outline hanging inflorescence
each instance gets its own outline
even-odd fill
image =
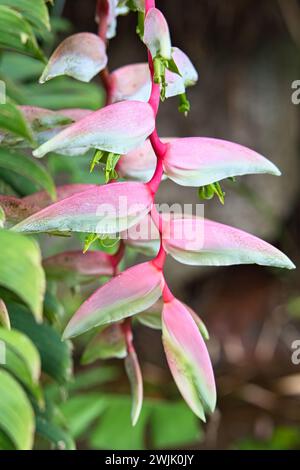
[[[179,110],[187,115],[190,106],[185,89],[196,83],[198,76],[194,66],[184,52],[172,45],[167,21],[152,0],[98,0],[97,7],[98,34],[80,33],[66,38],[53,53],[40,79],[42,83],[64,73],[80,81],[89,81],[99,72],[106,91],[106,106],[95,112],[84,110],[65,110],[63,114],[72,119],[72,124],[57,125],[51,135],[43,134],[43,142],[32,154],[39,159],[51,151],[75,157],[92,149],[91,171],[100,166],[104,168],[106,185],[68,185],[57,188],[58,201],[54,203],[46,202],[41,206],[41,195],[33,194],[23,201],[30,213],[30,207],[40,207],[12,228],[17,231],[35,233],[82,232],[87,235],[86,254],[77,251],[59,254],[43,261],[47,275],[61,269],[79,277],[112,277],[83,303],[71,319],[64,332],[64,338],[71,338],[95,328],[95,335],[85,350],[83,361],[88,363],[100,357],[116,357],[124,359],[133,394],[132,423],[136,423],[142,407],[143,393],[142,375],[133,343],[132,321],[136,320],[151,327],[162,329],[162,339],[169,367],[179,390],[189,406],[204,421],[206,413],[213,413],[216,403],[216,392],[213,371],[205,343],[209,338],[204,324],[194,312],[171,293],[164,275],[164,265],[168,254],[181,263],[198,266],[212,266],[254,263],[291,269],[293,265],[285,255],[267,243],[240,230],[205,219],[199,215],[166,214],[158,211],[155,204],[156,193],[163,179],[167,178],[182,186],[197,187],[203,200],[211,198],[216,194],[224,203],[224,195],[219,182],[224,179],[252,173],[280,174],[279,170],[269,161],[254,151],[234,143],[206,137],[160,138],[156,129],[157,115],[160,102],[173,96],[179,96]],[[107,41],[115,35],[117,16],[132,11],[137,14],[137,31],[147,48],[148,62],[124,66],[110,73],[107,67]],[[119,272],[119,265],[128,246],[148,254],[152,259]],[[113,256],[97,251],[87,251],[90,244],[104,236],[116,239],[117,250]],[[24,107],[24,113],[41,117],[38,109]],[[100,353],[104,345],[106,353]]]

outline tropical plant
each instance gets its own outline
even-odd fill
[[[74,407],[95,405],[94,411],[81,419],[89,421],[105,409],[107,397],[97,403],[97,395],[75,398],[65,406],[58,407],[59,395],[55,386],[41,381],[41,370],[59,384],[65,384],[71,373],[70,339],[84,334],[85,347],[81,362],[88,365],[98,359],[117,358],[124,360],[132,391],[131,424],[136,425],[142,410],[143,396],[142,373],[134,346],[132,325],[136,321],[162,331],[162,340],[170,370],[183,397],[193,412],[204,421],[216,407],[216,391],[213,371],[206,345],[208,334],[203,322],[187,305],[175,298],[168,286],[163,270],[168,255],[182,263],[197,266],[213,266],[255,263],[261,265],[292,269],[294,265],[282,252],[254,236],[237,229],[198,216],[160,213],[155,204],[155,198],[164,176],[182,186],[197,187],[201,200],[210,199],[215,195],[224,203],[224,194],[220,185],[221,180],[247,174],[269,173],[279,175],[279,170],[268,160],[254,151],[234,143],[206,137],[159,138],[156,127],[159,102],[174,96],[179,96],[179,111],[186,115],[191,110],[185,89],[196,83],[198,76],[193,64],[183,51],[172,45],[167,21],[153,0],[97,0],[98,34],[79,33],[69,36],[53,51],[40,76],[42,86],[35,97],[36,84],[22,85],[35,77],[41,66],[35,61],[17,77],[4,77],[8,94],[7,104],[0,105],[1,146],[0,157],[1,196],[0,267],[1,300],[0,317],[1,324],[0,339],[6,344],[6,359],[0,374],[1,403],[0,408],[0,447],[32,448],[35,431],[58,447],[73,448],[75,443],[66,431],[64,419],[72,420]],[[30,0],[0,0],[0,45],[46,62],[40,45],[49,33],[49,16],[44,0],[37,0],[33,9]],[[115,36],[118,14],[137,13],[137,32],[146,47],[148,62],[122,67],[110,73],[107,64],[108,40]],[[80,285],[103,277],[110,278],[78,307],[68,307],[71,317],[64,329],[62,343],[59,336],[66,318],[58,298],[58,290],[62,282],[75,290]],[[83,250],[69,249],[41,259],[38,243],[27,235],[85,236]],[[78,87],[75,81],[88,82],[99,73],[106,93],[106,105],[97,110],[75,94],[85,90],[101,102],[101,96],[92,85],[85,83]],[[147,254],[152,259],[120,271],[127,251],[132,249]],[[73,98],[58,110],[60,98],[49,109],[43,107],[69,85]],[[52,175],[59,171],[73,172],[70,184],[55,185]],[[8,72],[11,60],[29,60],[23,56],[13,56],[4,54]],[[76,438],[86,424],[76,422],[72,433]],[[94,170],[99,167],[103,169],[104,184],[98,184],[99,177]],[[47,154],[50,171],[37,160]],[[106,430],[102,427],[96,436],[101,443]],[[160,408],[147,399],[145,409]],[[87,173],[88,158],[90,162],[91,177]],[[76,172],[70,161],[77,161]]]

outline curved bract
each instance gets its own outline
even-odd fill
[[[144,25],[144,35],[143,40],[145,44],[148,48],[151,53],[152,57],[160,56],[166,59],[171,59],[172,50],[171,49],[171,42],[169,30],[167,22],[160,10],[155,8],[151,8],[146,14]]]
[[[168,177],[178,184],[186,186],[203,186],[230,177],[249,174],[262,173],[267,173],[280,176],[280,172],[274,164],[256,152],[250,149],[235,143],[217,139],[201,137],[191,137],[187,138],[175,139],[169,143],[163,162],[165,172]]]
[[[78,250],[74,250],[56,254],[43,260],[43,267],[48,277],[54,279],[68,279],[76,284],[82,280],[87,280],[102,276],[112,276],[114,272],[114,269],[111,256],[106,253],[99,251],[91,251],[84,253]]]
[[[213,372],[209,356],[204,341],[200,332],[190,313],[184,305],[176,299],[165,303],[162,314],[162,320],[163,342],[168,363],[174,379],[182,395],[188,404],[197,416],[205,421],[205,411],[213,412],[216,404],[216,392]]]
[[[109,281],[103,286],[98,289],[90,298],[85,301],[69,322],[64,332],[64,338],[69,338],[78,335],[95,327],[120,320],[129,317],[146,309],[156,302],[161,295],[164,283],[162,272],[155,267],[151,262],[147,262],[135,266],[126,270]]]
[[[137,147],[150,135],[154,128],[154,116],[153,111],[149,104],[136,101],[130,101],[128,102],[122,102],[111,105],[91,113],[82,119],[69,126],[51,139],[40,146],[33,153],[34,156],[40,158],[50,152],[60,152],[66,150],[79,149],[87,151],[89,148],[93,148],[118,154],[125,154]]]
[[[117,183],[113,185],[100,186],[75,194],[49,206],[34,214],[13,227],[13,231],[34,233],[41,232],[69,232],[67,231],[106,234],[115,234],[134,225],[146,215],[150,211],[152,203],[152,196],[147,186],[141,183]]]
[[[295,267],[288,257],[279,250],[268,243],[256,237],[241,230],[219,223],[205,219],[198,218],[187,217],[185,218],[175,218],[168,224],[164,224],[163,243],[166,250],[170,255],[180,262],[185,264],[197,266],[220,266],[242,264],[256,264],[281,268],[292,269]]]
[[[106,67],[107,61],[105,42],[97,35],[90,33],[77,33],[66,38],[55,50],[52,54],[40,78],[40,83],[44,83],[53,78],[62,75],[66,75],[87,83],[98,73]]]
[[[112,102],[116,102],[128,100],[133,100],[145,102],[149,100],[151,92],[151,77],[148,64],[146,63],[135,63],[118,68],[111,74],[112,90]]]

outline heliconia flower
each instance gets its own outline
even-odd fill
[[[91,113],[94,112],[90,109],[78,108],[64,108],[62,109],[56,111],[56,112],[68,117],[74,121],[75,122],[85,117]]]
[[[254,236],[243,231],[223,224],[200,218],[186,217],[188,218],[173,218],[169,224],[164,223],[163,243],[165,250],[174,258],[178,261],[184,264],[199,266],[219,266],[243,264],[254,264],[291,269],[295,267],[288,257],[279,250],[268,243]]]
[[[150,211],[153,200],[153,196],[150,192],[147,186],[141,183],[125,183],[121,182],[110,185],[97,186],[85,191],[75,194],[60,201],[50,205],[14,226],[12,230],[22,232],[66,232],[70,231],[91,233],[108,234],[114,234],[127,229],[136,224],[140,220]]]
[[[53,137],[67,126],[85,117],[92,112],[90,109],[85,109],[75,108],[58,110],[54,111],[43,108],[24,105],[19,106],[19,108],[23,113],[27,121],[32,128],[35,139],[38,143],[40,145]],[[66,149],[60,152],[63,154],[70,155],[78,155],[86,152],[86,148],[82,149],[73,149],[70,151]]]
[[[58,152],[75,149],[87,150],[93,148],[118,154],[125,154],[137,147],[151,134],[155,127],[154,112],[149,104],[136,101],[129,101],[113,104],[91,113],[84,118],[69,126],[51,139],[36,149],[33,153],[34,156],[39,158],[52,151]]]
[[[161,295],[164,284],[164,279],[161,270],[157,269],[152,262],[146,262],[132,267],[114,277],[101,287],[90,297],[84,302],[69,322],[64,332],[64,338],[68,338],[79,335],[97,326],[118,321],[131,316],[146,309],[156,302]]]
[[[133,100],[145,102],[149,101],[151,90],[151,76],[148,63],[136,63],[120,67],[111,73],[110,78],[112,85],[112,103],[128,100]]]
[[[39,80],[41,84],[57,76],[66,75],[87,83],[102,70],[106,67],[107,63],[106,47],[104,41],[98,36],[92,33],[81,32],[70,36],[62,41],[52,54]]]
[[[10,320],[6,305],[2,299],[0,297],[0,326],[10,330],[11,329]]]
[[[123,5],[119,6],[119,0],[107,0],[108,8],[108,15],[104,18],[99,18],[97,14],[96,17],[96,22],[100,24],[101,24],[101,21],[105,21],[107,24],[106,33],[106,37],[107,39],[111,39],[116,36],[117,22],[117,18],[119,15],[123,15],[127,14],[129,10],[127,6]]]
[[[172,57],[180,73],[180,75],[171,71],[167,69],[166,72],[166,98],[176,96],[185,93],[186,88],[193,85],[197,82],[198,78],[198,74],[194,66],[191,61],[186,54],[177,47],[172,47]]]
[[[144,254],[148,256],[156,256],[159,250],[160,246],[160,237],[159,232],[150,214],[148,214],[140,220],[136,225],[134,225],[125,231],[120,233],[120,238],[124,240],[125,244]]]
[[[127,355],[127,351],[125,339],[123,331],[120,323],[114,323],[107,326],[106,325],[99,330],[94,337],[90,340],[85,349],[83,355],[81,359],[81,364],[89,364],[99,359],[110,359],[112,358],[125,359]]]
[[[118,173],[122,178],[131,180],[135,181],[148,182],[152,177],[154,173],[156,166],[157,159],[149,139],[147,139],[143,144],[134,150],[125,155],[121,156],[116,167]],[[161,138],[160,140],[164,143],[168,143],[175,139],[173,138]],[[166,178],[164,174],[163,179]]]
[[[162,318],[163,302],[161,298],[153,305],[145,311],[142,312],[135,317],[137,321],[146,326],[153,329],[160,330],[162,329]],[[209,340],[209,334],[205,324],[201,318],[187,305],[183,303],[183,304],[191,315],[204,339],[205,340]]]
[[[213,372],[208,352],[201,334],[195,322],[185,306],[175,298],[169,302],[165,302],[162,315],[163,342],[166,355],[169,366],[174,379],[184,399],[196,415],[200,418],[205,421],[205,412],[213,412],[216,404],[216,392]]]
[[[184,304],[183,304],[191,315],[199,330],[204,340],[209,340],[209,333],[205,324],[201,318],[195,313],[193,309],[191,309],[188,305]]]
[[[135,181],[140,181],[145,182],[149,181],[152,177],[154,173],[156,165],[157,158],[151,144],[148,138],[142,145],[128,153],[127,155],[121,156],[117,164],[116,169],[119,175],[123,178],[129,179]]]
[[[148,63],[136,63],[120,67],[111,73],[110,78],[112,85],[111,98],[113,103],[128,100],[135,100],[145,102],[149,100],[151,92],[151,76]],[[175,46],[172,50],[172,56],[181,75],[166,69],[165,73],[166,87],[166,98],[172,97],[184,93],[187,87],[194,85],[198,79],[198,75],[196,70],[192,63],[185,53]]]
[[[197,71],[189,58],[182,50],[177,47],[172,47],[172,57],[175,62],[180,74],[183,78],[185,87],[193,86],[198,80],[198,75]]]
[[[94,189],[99,186],[94,184],[88,184],[76,183],[74,184],[68,184],[56,187],[56,200],[59,201],[75,194],[88,190]],[[38,210],[34,210],[34,212],[45,207],[46,207],[52,203],[52,200],[49,194],[45,191],[38,191],[40,192],[33,193],[29,195],[22,198],[21,201],[29,205],[33,205]]]
[[[153,58],[160,56],[165,59],[171,59],[171,42],[169,30],[168,25],[164,16],[161,11],[156,8],[151,8],[147,13],[145,18],[144,27],[144,34],[143,41],[150,51]]]
[[[102,276],[112,276],[114,272],[112,257],[107,253],[99,251],[89,251],[85,253],[79,250],[75,250],[56,254],[43,260],[43,266],[46,273],[49,278],[59,280],[63,279],[73,283],[77,283],[81,281],[87,281]]]
[[[132,345],[125,360],[125,366],[128,377],[131,385],[132,403],[131,417],[132,425],[135,426],[138,420],[142,408],[143,400],[143,382],[142,375],[137,355]]]
[[[263,173],[267,173],[280,176],[280,172],[276,166],[268,160],[254,151],[238,144],[218,139],[198,137],[175,139],[170,142],[164,158],[164,170],[167,176],[178,184],[186,186],[203,186],[229,177],[248,174]]]
[[[33,128],[35,130],[46,128],[47,129],[64,125],[69,124],[74,120],[70,116],[64,115],[62,111],[55,111],[44,108],[33,106],[23,105],[17,106],[22,112],[25,116],[26,120]]]
[[[85,117],[92,112],[90,109],[72,108],[67,108],[59,110],[54,111],[46,108],[37,107],[35,106],[21,105],[17,107],[22,111],[22,112],[29,123],[33,128],[34,130],[45,129],[57,128],[58,129],[65,125],[75,122]]]

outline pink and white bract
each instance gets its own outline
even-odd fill
[[[40,83],[43,83],[55,77],[62,75],[66,75],[85,82],[89,82],[94,76],[106,67],[107,63],[106,49],[104,41],[96,35],[91,33],[77,33],[67,38],[59,45],[50,58],[49,61],[40,78]]]
[[[198,75],[191,61],[180,49],[172,47],[168,24],[162,13],[155,6],[155,0],[134,0],[126,5],[115,0],[97,0],[98,35],[82,33],[69,37],[53,52],[41,78],[41,83],[63,73],[87,82],[100,71],[106,94],[106,107],[93,112],[86,110],[62,110],[55,112],[38,108],[22,107],[40,145],[32,153],[38,159],[51,152],[75,156],[94,149],[94,159],[99,153],[106,158],[104,163],[112,175],[108,185],[65,185],[57,188],[57,199],[54,203],[46,192],[36,193],[19,200],[9,197],[0,201],[10,222],[16,224],[11,230],[30,233],[49,233],[80,232],[94,236],[120,233],[121,241],[116,240],[117,250],[112,256],[98,251],[83,254],[79,250],[60,253],[44,260],[44,267],[49,278],[66,278],[72,285],[104,275],[111,278],[95,291],[76,311],[65,328],[64,338],[72,338],[94,329],[95,334],[84,353],[83,362],[88,363],[99,358],[114,357],[124,359],[132,391],[132,424],[136,424],[142,407],[143,391],[142,375],[135,349],[132,325],[136,319],[148,326],[162,329],[162,339],[169,367],[180,392],[188,405],[199,418],[205,421],[207,413],[213,413],[216,405],[216,390],[213,371],[205,341],[210,337],[205,326],[193,310],[173,297],[163,273],[168,254],[181,263],[197,266],[222,266],[248,263],[291,269],[295,266],[282,252],[254,236],[235,228],[202,218],[175,216],[168,220],[155,209],[154,201],[164,176],[180,185],[204,188],[226,178],[257,173],[281,174],[276,166],[258,153],[236,143],[205,137],[193,137],[160,139],[157,132],[157,114],[161,98],[179,95],[185,113],[190,108],[185,95],[186,88],[196,83]],[[131,9],[146,17],[139,31],[147,50],[148,63],[126,65],[110,73],[106,66],[107,38],[114,36],[117,16]],[[127,247],[148,254],[152,259],[119,272],[121,260]],[[129,181],[116,183],[118,175]],[[161,297],[163,305],[156,303]]]
[[[205,411],[213,412],[216,404],[216,393],[214,377],[209,355],[207,351],[205,343],[199,330],[195,322],[186,307],[175,298],[164,304],[162,315],[163,342],[169,366],[175,381],[181,393],[188,404],[198,417],[205,420]]]
[[[89,114],[59,133],[34,151],[33,155],[39,158],[50,152],[60,152],[63,150],[86,151],[90,148],[111,152],[118,154],[125,154],[142,144],[154,129],[155,124],[153,111],[149,104],[145,103],[131,101],[129,102],[122,102],[111,105]]]

